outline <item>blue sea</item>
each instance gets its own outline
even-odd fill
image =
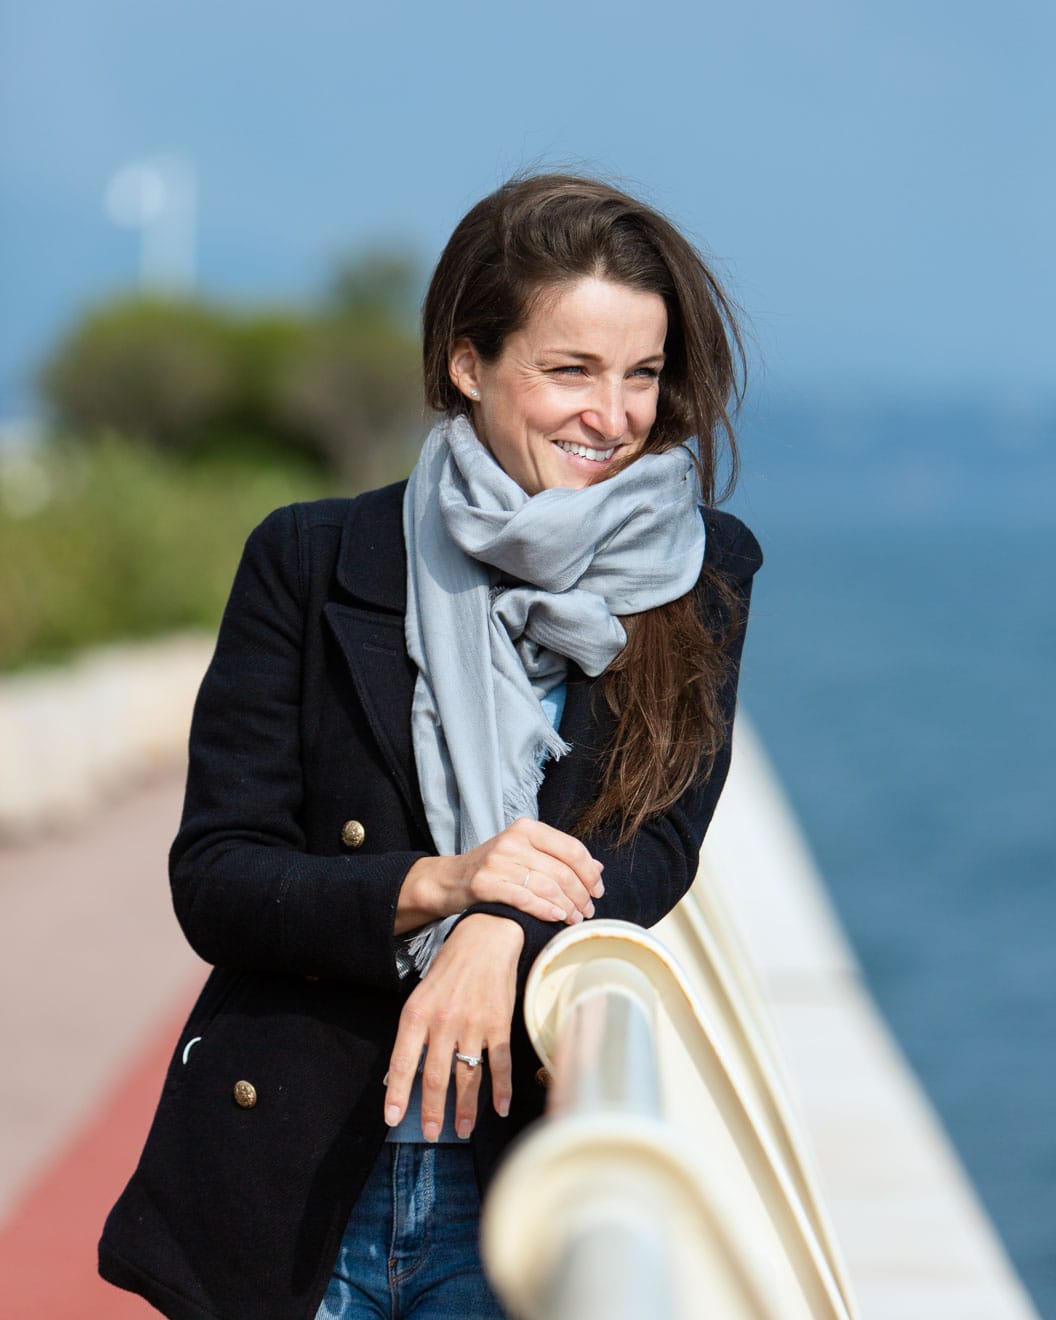
[[[878,1004],[922,1080],[1040,1312],[1056,1315],[1056,702],[1056,410],[1018,405],[857,403],[771,403],[743,419],[743,482],[731,506],[757,531],[767,559],[756,583],[741,694],[782,777]]]

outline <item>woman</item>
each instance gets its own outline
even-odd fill
[[[513,180],[473,208],[457,227],[436,269],[423,311],[426,397],[440,415],[409,482],[360,496],[277,509],[249,538],[194,714],[185,813],[169,859],[176,911],[190,943],[214,968],[174,1053],[142,1162],[108,1220],[99,1252],[102,1274],[180,1320],[357,1316],[500,1316],[475,1254],[479,1195],[507,1143],[542,1110],[544,1092],[516,1004],[532,960],[562,925],[601,915],[654,925],[685,893],[727,770],[739,657],[758,545],[739,521],[710,507],[742,356],[728,301],[697,253],[662,216],[604,184],[561,175]]]

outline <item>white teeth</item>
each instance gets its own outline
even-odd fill
[[[566,452],[595,461],[600,462],[608,460],[615,451],[615,445],[605,450],[598,450],[590,448],[584,445],[571,442],[558,441],[554,443]]]

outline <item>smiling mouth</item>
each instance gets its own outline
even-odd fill
[[[606,449],[594,449],[582,444],[558,440],[554,442],[557,447],[565,452],[575,456],[586,458],[595,462],[604,462],[611,458],[618,446],[613,446]]]

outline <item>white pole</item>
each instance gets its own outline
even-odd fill
[[[195,166],[189,158],[174,153],[127,162],[110,177],[104,195],[104,205],[111,219],[117,224],[140,230],[139,283],[141,289],[183,293],[193,288],[195,280],[197,209],[197,182]]]

